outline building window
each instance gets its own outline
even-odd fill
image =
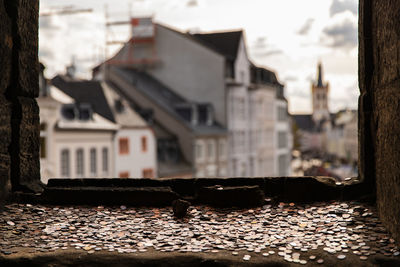
[[[143,169],[142,172],[142,177],[145,178],[154,178],[154,174],[153,169],[149,168],[147,169]]]
[[[108,161],[109,163],[108,156],[108,148],[104,147],[102,150],[102,168],[103,174],[108,174],[108,168],[109,170]]]
[[[220,140],[219,143],[219,158],[221,159],[226,158],[227,154],[226,156],[227,153],[226,150],[226,144],[225,140]]]
[[[119,178],[129,178],[130,176],[129,172],[127,171],[125,172],[120,172],[119,174]]]
[[[286,121],[287,119],[287,112],[285,107],[278,107],[278,121]]]
[[[238,100],[239,102],[239,106],[238,104],[239,108],[238,108],[239,110],[238,111],[240,118],[245,119],[245,100],[243,98],[239,98]]]
[[[147,152],[147,140],[146,136],[142,136],[141,139],[142,152]]]
[[[61,176],[65,177],[69,177],[70,175],[70,165],[69,150],[67,149],[63,149],[61,152]]]
[[[125,155],[129,154],[129,139],[127,138],[120,138],[119,141],[119,154],[121,155]]]
[[[84,153],[83,149],[78,149],[76,152],[76,173],[78,177],[83,177],[84,175]]]
[[[281,176],[285,176],[287,175],[288,163],[287,159],[287,155],[280,155],[278,159],[278,175]]]
[[[203,148],[203,143],[199,141],[197,141],[195,147],[195,152],[197,161],[198,160],[202,160],[203,158],[203,153],[204,155]]]
[[[213,160],[215,157],[215,141],[212,141],[210,140],[207,145],[207,156],[209,160]]]
[[[227,175],[227,169],[224,167],[220,167],[219,172],[219,176],[222,177],[226,177]]]
[[[96,150],[97,149],[93,148],[91,149],[90,150],[90,170],[91,176],[96,176],[97,174],[97,155]]]
[[[278,148],[286,148],[287,146],[288,141],[287,134],[286,132],[278,132]]]

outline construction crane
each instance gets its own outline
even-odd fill
[[[55,15],[70,15],[80,13],[89,13],[93,12],[93,9],[88,8],[86,9],[74,9],[74,6],[67,6],[63,7],[57,8],[57,10],[53,10],[40,13],[39,16],[42,17],[50,16]]]

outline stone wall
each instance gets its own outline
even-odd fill
[[[359,33],[359,81],[361,93],[359,100],[359,156],[360,176],[371,189],[376,186],[377,204],[381,218],[393,235],[400,241],[400,82],[400,4],[400,0],[360,0]],[[38,47],[38,12],[39,0],[0,0],[0,195],[0,205],[10,188],[14,191],[31,191],[36,192],[41,190],[39,158],[39,111],[35,98],[38,94],[38,76],[39,67],[37,55]]]
[[[376,182],[377,196],[377,204],[381,219],[396,239],[400,241],[400,19],[400,0],[360,0],[359,33],[359,82],[361,94],[359,101],[359,131],[360,153],[359,160],[361,177],[373,186]]]
[[[39,110],[35,98],[38,94],[38,78],[39,66],[37,53],[38,49],[38,18],[39,0],[0,0],[0,129],[0,202],[4,201],[9,190],[33,191],[40,191],[39,138]]]

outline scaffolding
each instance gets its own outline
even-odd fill
[[[156,30],[152,17],[132,17],[129,11],[129,20],[115,21],[110,20],[107,7],[105,7],[106,28],[105,33],[105,58],[104,65],[115,65],[140,69],[152,67],[158,62],[155,44]],[[127,41],[114,40],[110,38],[112,35],[112,29],[119,26],[130,26],[131,30],[129,40]],[[113,56],[110,59],[108,53],[108,48],[114,45],[122,45],[122,48]]]

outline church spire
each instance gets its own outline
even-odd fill
[[[318,64],[318,78],[317,87],[321,87],[319,88],[323,87],[322,74],[323,76],[322,69],[322,65],[320,61]]]

